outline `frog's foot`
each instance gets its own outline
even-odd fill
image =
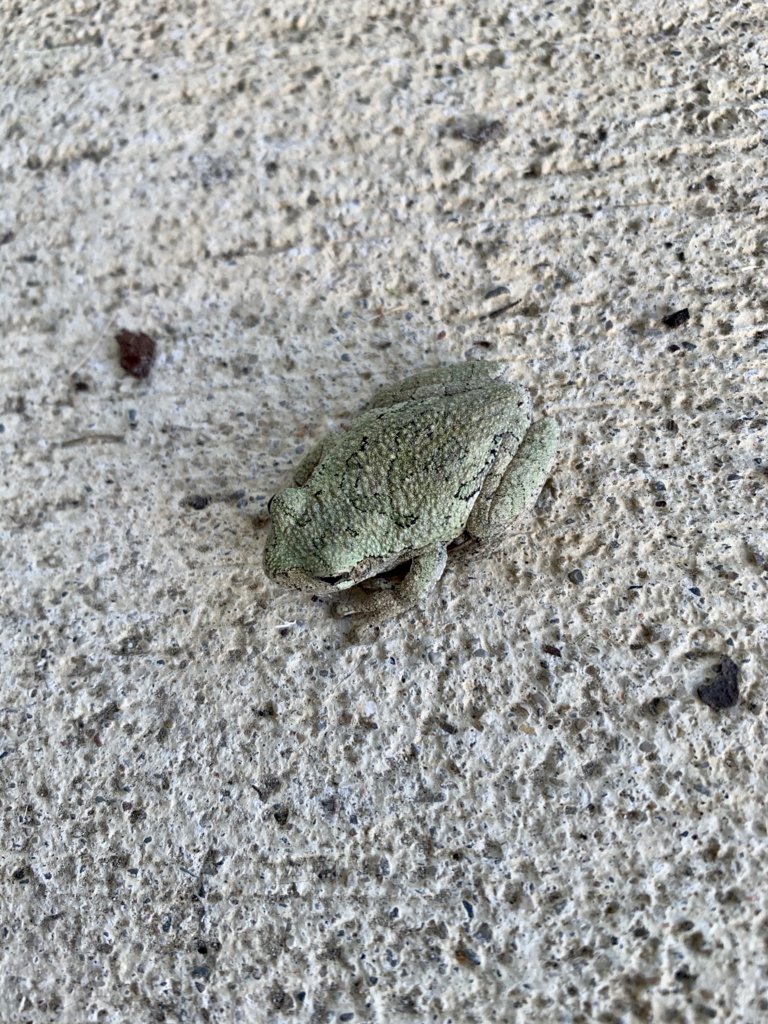
[[[351,644],[369,643],[373,636],[372,627],[394,618],[418,602],[432,590],[442,575],[446,564],[447,554],[445,543],[436,543],[413,554],[409,571],[401,583],[391,589],[366,591],[358,587],[344,593],[333,608],[334,615],[341,617],[352,616],[355,620],[347,637]]]

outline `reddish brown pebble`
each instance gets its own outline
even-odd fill
[[[157,347],[155,341],[145,333],[130,331],[123,328],[115,337],[119,350],[119,360],[121,368],[137,378],[144,379],[148,377],[155,360]]]

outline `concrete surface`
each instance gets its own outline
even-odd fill
[[[764,6],[754,3],[375,4],[37,2],[2,7],[0,178],[2,545],[2,826],[0,1019],[17,1022],[549,1021],[760,1022],[768,1011],[766,844],[767,487],[766,456],[768,57]],[[323,601],[280,591],[261,572],[264,505],[308,445],[349,416],[378,385],[443,361],[507,359],[564,432],[563,452],[535,512],[494,561],[450,568],[429,605],[386,627],[371,647],[350,649]],[[119,368],[114,334],[121,328],[151,333],[160,351],[150,378],[138,382]],[[712,711],[696,695],[725,654],[741,669],[737,707]],[[661,318],[687,306],[691,320],[673,330]]]

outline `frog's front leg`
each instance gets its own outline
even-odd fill
[[[554,461],[558,446],[559,432],[556,423],[550,419],[537,420],[530,426],[521,442],[505,465],[504,446],[497,456],[500,468],[497,472],[491,471],[486,478],[467,522],[467,534],[482,541],[496,539],[507,529],[512,522],[534,505]]]
[[[372,591],[365,591],[358,587],[343,593],[333,610],[337,616],[354,616],[359,617],[348,636],[352,643],[361,643],[369,627],[386,621],[397,616],[418,602],[432,590],[442,575],[447,561],[446,545],[440,541],[414,553],[409,570],[403,581],[392,589]]]

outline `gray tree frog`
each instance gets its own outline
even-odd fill
[[[445,568],[448,544],[459,539],[496,542],[516,518],[533,506],[555,458],[559,431],[551,418],[531,422],[531,401],[527,390],[510,380],[510,368],[503,363],[474,361],[427,370],[379,391],[345,431],[328,436],[304,458],[294,473],[294,485],[276,494],[269,503],[271,526],[263,558],[267,576],[289,587],[320,594],[356,589],[335,607],[336,614],[357,616],[356,639],[370,625],[390,619],[422,599],[434,588]],[[409,562],[408,571],[400,583],[388,589],[364,590],[356,585]]]

